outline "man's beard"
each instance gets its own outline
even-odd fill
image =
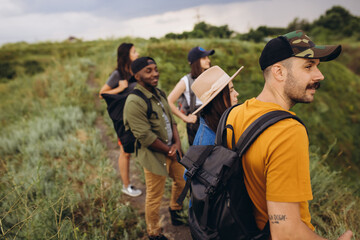
[[[297,85],[297,81],[295,77],[293,76],[292,72],[288,72],[285,89],[285,93],[290,101],[291,101],[291,105],[293,106],[297,103],[310,103],[313,101],[313,97],[309,100],[306,95],[306,90],[312,90],[310,89],[316,90],[320,88],[320,82],[317,82],[310,84],[307,85],[304,92],[302,94],[302,91],[298,91],[299,86]]]

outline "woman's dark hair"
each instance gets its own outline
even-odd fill
[[[200,63],[201,58],[199,58],[190,65],[191,67],[191,76],[194,80],[195,79],[203,72],[203,70]]]
[[[201,112],[201,115],[204,119],[206,123],[209,127],[212,130],[216,133],[217,128],[220,118],[227,108],[231,106],[230,93],[230,91],[228,85],[212,100],[212,101],[205,106]]]
[[[133,44],[131,43],[123,43],[118,47],[117,52],[117,69],[123,79],[129,80],[132,75],[131,68],[130,69],[131,63],[131,61],[129,56],[130,50],[133,46]]]

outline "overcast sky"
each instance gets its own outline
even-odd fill
[[[350,11],[352,15],[360,16],[360,0],[303,0],[299,1],[291,0],[177,0],[74,0],[0,0],[0,45],[5,43],[23,41],[29,42],[46,41],[62,41],[71,36],[87,40],[112,38],[126,36],[142,37],[146,38],[153,37],[161,37],[170,32],[179,33],[192,30],[195,23],[200,20],[218,26],[227,24],[231,30],[242,33],[246,32],[251,28],[256,28],[261,25],[276,27],[285,27],[296,17],[311,21],[317,18],[334,5],[340,5]]]

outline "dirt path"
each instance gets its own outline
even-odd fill
[[[188,240],[192,239],[190,233],[188,226],[174,226],[171,224],[170,215],[168,210],[169,204],[169,199],[165,197],[163,198],[160,210],[161,220],[161,224],[163,228],[163,232],[169,239],[178,240]],[[139,178],[142,174],[137,166],[136,168],[135,159],[132,158],[130,164],[130,180],[133,185],[142,190],[143,194],[140,196],[135,198],[122,194],[122,197],[125,202],[129,202],[138,213],[140,216],[144,217],[144,213],[145,195],[146,191],[144,182]],[[104,142],[108,150],[108,157],[111,161],[118,172],[118,159],[120,151],[115,138],[114,140],[106,134],[108,131],[109,126],[104,122],[103,116],[98,116],[96,120],[96,128],[98,128],[101,134],[102,141]],[[100,89],[94,81],[94,69],[90,69],[88,78],[87,82],[91,88]],[[94,95],[95,106],[98,110],[101,108],[101,104],[106,104],[99,99],[97,94]],[[148,239],[145,235],[145,237],[141,239]]]

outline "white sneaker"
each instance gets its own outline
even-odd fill
[[[142,193],[143,192],[139,189],[136,189],[135,187],[130,184],[129,184],[127,188],[126,189],[123,185],[122,192],[129,196],[134,197],[140,196]]]

